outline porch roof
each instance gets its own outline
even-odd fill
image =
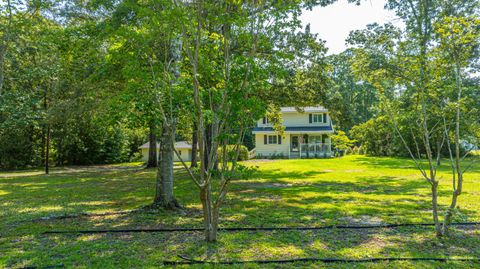
[[[329,126],[297,126],[285,127],[285,132],[288,133],[333,133],[334,131],[332,125],[327,125]],[[273,128],[271,127],[255,127],[252,132],[253,133],[273,133],[275,132]]]

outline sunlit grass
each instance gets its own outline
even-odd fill
[[[155,212],[133,211],[151,203],[154,195],[156,169],[141,169],[140,163],[102,166],[54,168],[49,176],[41,174],[41,170],[0,173],[0,263],[0,267],[46,266],[60,264],[70,267],[85,268],[119,268],[160,267],[163,260],[175,260],[179,254],[198,259],[223,260],[277,259],[311,257],[335,257],[356,258],[385,256],[394,257],[412,257],[441,256],[480,257],[480,231],[476,228],[458,228],[451,239],[436,239],[431,227],[366,230],[341,230],[220,233],[219,242],[213,245],[204,243],[202,233],[142,233],[79,235],[41,235],[43,231],[54,230],[150,228],[161,227],[202,227],[201,209],[196,188],[178,163],[175,171],[175,194],[186,209],[180,212]],[[258,166],[258,172],[249,180],[234,181],[221,212],[221,227],[257,227],[318,226],[338,224],[364,224],[431,222],[429,187],[410,160],[397,158],[377,158],[361,156],[348,156],[340,159],[255,161],[247,161],[246,165]],[[465,177],[464,193],[460,197],[456,220],[480,221],[480,166],[478,163]],[[399,262],[356,265],[360,268],[429,268],[433,267],[474,268],[480,264],[462,263]],[[448,164],[445,160],[440,170],[440,204],[443,210],[448,204],[451,188]],[[269,268],[325,268],[322,264],[300,264],[272,265]],[[328,268],[351,268],[342,264],[328,264]],[[264,268],[265,265],[249,264],[248,268]],[[106,215],[84,216],[85,212]]]

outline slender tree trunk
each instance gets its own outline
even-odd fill
[[[4,65],[6,49],[6,45],[5,44],[1,44],[0,47],[0,95],[2,95],[3,91],[2,91],[4,83]]]
[[[157,139],[154,131],[154,127],[153,124],[150,124],[149,129],[149,151],[147,164],[147,168],[157,167]]]
[[[207,124],[205,129],[205,133],[204,138],[205,136],[205,145],[204,156],[200,156],[204,159],[204,167],[208,167],[209,165],[209,161],[208,157],[210,154],[212,140],[211,142],[212,131],[211,133],[212,126],[211,124]]]
[[[45,119],[47,123],[47,128],[45,137],[44,152],[44,166],[45,174],[49,174],[49,152],[50,144],[51,130],[51,126],[49,122],[48,111],[48,88],[45,89],[44,100],[44,110],[47,114],[47,116]]]
[[[47,132],[44,127],[43,129],[42,127],[41,136],[41,143],[42,147],[41,150],[41,164],[45,165],[46,149],[46,140]]]
[[[458,198],[461,195],[463,186],[463,171],[461,170],[460,141],[460,115],[461,113],[460,106],[462,95],[462,81],[460,65],[458,63],[458,59],[455,62],[456,79],[457,95],[457,102],[455,122],[455,133],[454,137],[455,149],[454,166],[454,170],[452,171],[453,185],[454,190],[453,190],[451,203],[445,215],[444,220],[442,232],[446,235],[450,234],[449,233],[449,229]],[[457,182],[455,182],[455,178],[457,178]]]
[[[45,174],[49,174],[49,154],[50,148],[51,132],[51,128],[50,123],[47,127],[46,139],[45,152],[45,164],[44,162],[45,168]]]
[[[2,30],[4,30],[0,43],[0,94],[1,96],[3,92],[4,80],[5,76],[4,71],[4,65],[6,52],[10,41],[12,40],[11,32],[12,28],[13,16],[12,5],[10,0],[6,0],[6,10],[8,13],[8,22],[6,26],[7,27]]]
[[[205,237],[207,242],[215,242],[217,239],[218,225],[219,209],[213,205],[212,198],[212,192],[210,186],[204,186],[200,191],[200,198],[202,205],[204,217],[204,227]]]
[[[438,236],[442,236],[442,229],[441,225],[439,221],[438,214],[438,182],[433,182],[431,187],[432,197],[432,213],[435,226],[436,235]]]
[[[193,124],[192,143],[192,150],[191,163],[190,167],[193,168],[198,166],[197,161],[198,163],[197,157],[198,159],[198,146],[197,148],[198,143],[197,124],[195,123]]]
[[[208,167],[209,163],[209,161],[208,157],[210,156],[212,149],[215,150],[213,146],[212,147],[213,142],[214,130],[214,124],[211,123],[207,125],[205,132],[205,141],[206,139],[205,146],[204,157],[205,163],[205,167]],[[218,157],[214,162],[212,169],[216,171],[218,170]]]
[[[156,184],[156,195],[153,204],[154,207],[162,207],[171,210],[179,208],[180,206],[174,196],[173,189],[174,184],[173,177],[173,163],[174,153],[173,149],[174,139],[174,129],[173,127],[163,123],[160,139],[160,146],[157,177]]]

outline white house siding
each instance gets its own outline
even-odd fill
[[[183,161],[191,161],[191,149],[177,149],[179,152],[181,156]],[[176,155],[175,153],[174,155],[174,160],[175,162],[180,161]]]
[[[327,112],[327,122],[325,123],[309,123],[309,114],[322,114],[320,113],[301,113],[295,112],[297,113],[288,112],[290,113],[282,113],[281,116],[283,120],[282,125],[285,126],[293,127],[306,126],[327,126],[331,125],[329,116]],[[260,127],[272,127],[272,124],[266,123],[268,124],[263,124],[263,118],[257,121],[257,126]]]
[[[191,149],[177,149],[181,155],[183,161],[191,161]],[[142,161],[146,162],[148,159],[149,148],[143,148],[141,149],[142,157]],[[174,162],[178,162],[181,160],[176,156],[178,155],[174,154]],[[157,151],[157,160],[159,155],[159,151]]]
[[[331,120],[327,110],[322,107],[306,107],[304,112],[300,113],[291,107],[287,108],[281,108],[282,125],[286,127],[281,144],[264,144],[264,135],[268,135],[279,134],[272,130],[272,124],[267,123],[263,123],[264,119],[262,118],[257,121],[257,127],[252,131],[255,135],[255,150],[257,158],[277,156],[276,157],[282,156],[286,158],[295,158],[299,157],[299,152],[290,152],[291,144],[291,135],[300,135],[302,138],[306,133],[309,137],[326,135],[329,137],[322,141],[330,147],[330,140],[329,136],[333,133],[333,128]],[[322,115],[322,122],[314,122],[314,114],[318,114]],[[323,115],[326,114],[326,122],[323,122]],[[299,143],[305,143],[301,137]],[[310,113],[312,116],[312,121],[310,124]]]
[[[148,155],[149,149],[146,149],[142,148],[141,151],[142,156],[142,160],[143,162],[147,162],[148,160]]]
[[[288,158],[289,154],[290,146],[290,136],[291,135],[287,134],[282,138],[282,143],[280,144],[264,144],[264,134],[255,134],[255,139],[256,143],[255,148],[257,157],[261,157],[262,156],[267,157],[283,155],[283,157]]]

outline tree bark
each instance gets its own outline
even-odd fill
[[[173,149],[174,139],[174,128],[166,124],[163,124],[160,139],[160,146],[157,177],[156,184],[156,193],[153,204],[154,207],[162,207],[166,209],[173,210],[181,207],[174,196],[173,189],[174,184],[173,179],[173,163],[174,153]]]
[[[45,164],[45,174],[49,174],[49,157],[51,132],[51,128],[50,123],[47,127],[46,139],[45,152],[45,161],[44,166]]]
[[[214,125],[210,123],[206,126],[205,131],[205,147],[204,154],[203,158],[204,158],[205,167],[208,167],[210,162],[209,157],[211,153],[212,149],[216,151],[216,148],[212,146],[213,142],[213,138],[214,134],[213,135],[214,129]],[[218,159],[217,157],[214,161],[212,168],[213,170],[218,171]]]
[[[440,224],[438,216],[438,182],[433,182],[431,187],[432,197],[432,213],[435,226],[436,235],[439,237],[440,237],[443,235],[442,230],[441,224]]]
[[[198,166],[197,161],[198,163],[197,157],[198,159],[198,146],[197,148],[198,142],[198,137],[197,130],[198,132],[197,124],[195,123],[193,124],[192,143],[192,150],[191,163],[190,168],[194,168]]]
[[[49,174],[49,150],[50,146],[51,130],[51,126],[49,122],[48,109],[49,108],[48,103],[48,88],[45,89],[44,100],[44,110],[47,114],[46,119],[45,117],[47,128],[44,141],[45,142],[44,147],[44,166],[45,174]]]
[[[455,149],[455,155],[452,161],[454,164],[454,168],[452,172],[453,188],[452,198],[451,203],[445,214],[442,230],[443,235],[449,235],[449,229],[454,212],[457,203],[458,197],[461,195],[463,186],[463,171],[461,169],[460,142],[460,117],[461,111],[460,106],[462,95],[462,84],[461,69],[457,59],[455,59],[456,86],[458,91],[457,94],[457,103],[455,121],[455,133],[454,137]],[[457,176],[457,182],[454,181]],[[449,158],[452,158],[451,153]],[[449,150],[451,150],[449,143]]]
[[[154,132],[154,128],[153,124],[150,124],[149,129],[149,152],[147,164],[147,168],[157,167],[157,140],[156,136]]]
[[[207,124],[205,130],[205,136],[204,134],[205,139],[205,143],[204,156],[200,156],[204,159],[204,166],[205,168],[209,166],[209,160],[208,156],[210,155],[212,140],[211,142],[212,131],[211,133],[212,126],[211,124]]]
[[[2,95],[3,91],[2,91],[4,83],[4,65],[6,49],[6,45],[5,44],[1,44],[0,47],[0,95]]]
[[[212,186],[208,185],[201,188],[200,193],[200,198],[202,205],[204,217],[204,226],[205,238],[207,242],[214,242],[217,240],[218,222],[219,212],[218,207],[214,206],[212,199],[212,194],[211,187]]]

